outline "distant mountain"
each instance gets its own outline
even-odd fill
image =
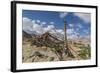
[[[31,35],[32,36],[36,36],[38,34],[36,32],[28,30],[22,30],[25,32]]]
[[[22,33],[24,38],[32,38],[32,36],[23,30]]]

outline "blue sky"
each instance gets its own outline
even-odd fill
[[[23,24],[25,28],[24,30],[28,30],[29,29],[31,31],[37,31],[32,27],[38,27],[37,29],[43,28],[43,30],[47,30],[46,28],[50,29],[49,28],[51,27],[60,32],[62,31],[63,32],[64,25],[63,18],[65,18],[67,22],[67,27],[68,31],[67,31],[71,37],[71,35],[75,35],[77,34],[84,37],[85,36],[90,36],[90,32],[91,22],[90,23],[91,19],[90,21],[91,17],[90,19],[91,15],[89,13],[85,13],[69,12],[59,12],[47,11],[43,11],[27,10],[23,10],[22,16],[23,18]],[[42,29],[39,31],[40,32]],[[34,26],[35,25],[37,26]]]

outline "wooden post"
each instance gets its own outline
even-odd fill
[[[64,20],[64,48],[65,48],[69,47],[67,45],[67,23],[65,17]]]
[[[70,55],[70,51],[68,47],[67,34],[67,25],[66,18],[63,19],[64,23],[64,42],[63,55],[64,57],[68,57]]]

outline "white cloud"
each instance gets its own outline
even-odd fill
[[[45,25],[47,23],[45,22],[41,22],[42,25]]]
[[[54,24],[54,22],[50,22],[50,24]]]
[[[68,35],[68,39],[76,39],[78,37],[76,35],[72,34],[73,35]]]
[[[27,21],[25,22],[30,21],[32,20],[26,17],[23,17],[23,21]]]
[[[69,24],[69,26],[73,28],[74,26],[74,24]]]
[[[68,29],[67,28],[67,33],[68,39],[77,39],[78,38],[78,34],[79,36],[80,34],[72,28]]]
[[[40,23],[40,20],[36,20],[37,23]]]
[[[88,23],[91,21],[91,18],[89,13],[74,13],[75,16],[77,16],[85,22]]]
[[[28,18],[24,17],[23,18],[23,30],[29,30],[30,29],[31,30],[33,25],[32,20]]]
[[[84,30],[82,31],[86,34],[89,34],[89,31],[88,30]]]
[[[80,29],[84,27],[79,23],[78,25],[77,23],[78,28],[80,28]]]
[[[64,34],[64,31],[61,29],[60,29],[55,30],[59,33]]]
[[[76,28],[76,31],[79,31],[79,28]]]
[[[40,25],[36,23],[34,23],[33,26],[33,31],[34,31],[39,34],[42,34],[43,32],[43,27]]]
[[[73,34],[74,30],[75,29],[67,29],[67,33],[68,35]]]
[[[48,31],[50,31],[54,29],[55,28],[54,25],[47,25],[49,26],[42,28],[44,29],[44,33]]]
[[[36,21],[34,20],[32,20],[32,23],[36,23]]]
[[[38,24],[40,23],[35,23],[37,22],[35,21],[40,22],[40,20],[32,20],[26,17],[23,17],[23,30],[30,32],[28,31],[34,31],[39,34],[42,34],[43,33],[43,29],[42,25]]]
[[[56,33],[55,34],[58,38],[63,40],[64,36],[64,31],[61,29],[56,29]]]
[[[67,12],[64,12],[60,13],[60,18],[64,18],[68,13]]]
[[[53,24],[45,26],[42,25],[47,23],[46,22],[36,23],[37,20],[32,20],[28,18],[24,17],[26,18],[23,18],[23,26],[24,30],[31,30],[29,31],[27,32],[31,32],[30,31],[32,32],[33,31],[34,32],[38,34],[39,35],[43,34],[44,33],[49,31],[50,33],[55,35],[56,36],[60,39],[63,39],[64,37],[64,30],[62,29],[56,29],[54,25]],[[66,37],[72,39],[76,37],[77,37],[77,33],[75,32],[73,28],[69,29],[67,29],[67,36],[69,37]]]
[[[74,31],[72,34],[68,35],[68,39],[77,39],[79,34],[80,33],[78,33]]]

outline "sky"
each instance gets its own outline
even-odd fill
[[[40,35],[48,31],[53,34],[55,34],[60,37],[62,37],[64,34],[64,23],[63,19],[65,18],[67,23],[67,32],[68,38],[77,38],[78,36],[83,37],[90,37],[91,32],[90,27],[91,29],[91,14],[87,13],[70,12],[62,12],[48,11],[44,11],[28,10],[23,10],[22,13],[23,29],[25,31],[29,33],[33,33],[33,32],[39,35]]]

